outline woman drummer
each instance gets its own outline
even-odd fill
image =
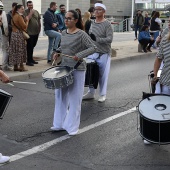
[[[53,123],[53,127],[51,127],[51,130],[58,131],[62,130],[66,130],[70,135],[76,135],[78,132],[80,123],[81,105],[83,95],[85,78],[85,73],[86,65],[83,58],[88,56],[96,51],[96,47],[90,38],[83,30],[82,20],[80,15],[74,10],[70,10],[66,13],[65,20],[65,24],[67,29],[62,32],[61,41],[61,45],[59,49],[58,48],[55,54],[54,53],[53,59],[56,60],[59,55],[56,53],[63,53],[61,65],[66,66],[66,65],[72,68],[76,65],[78,61],[82,61],[78,68],[73,71],[74,81],[71,85],[65,88],[55,90],[55,106]],[[73,56],[69,58],[63,55]]]
[[[156,56],[157,56],[155,60],[154,67],[154,75],[153,81],[155,81],[156,82],[158,78],[157,77],[157,73],[161,65],[161,64],[163,60],[163,63],[162,72],[160,76],[159,81],[157,84],[155,93],[163,94],[167,94],[170,95],[170,54],[169,56],[170,52],[170,30],[169,32],[162,40],[159,47],[159,50]]]

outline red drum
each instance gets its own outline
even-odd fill
[[[142,138],[152,143],[159,144],[159,145],[168,144],[170,143],[170,96],[168,95],[163,95],[159,94],[161,95],[157,95],[151,96],[146,98],[140,102],[138,108],[139,114],[138,118],[139,122],[138,129]]]
[[[0,119],[2,119],[9,104],[13,96],[5,91],[4,91],[0,89]]]
[[[92,87],[96,89],[97,89],[99,78],[99,67],[95,61],[91,59],[85,59],[87,66],[87,68],[85,78],[85,87]]]

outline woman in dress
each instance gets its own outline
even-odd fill
[[[13,15],[11,23],[12,25],[12,32],[10,45],[9,50],[9,63],[12,65],[14,65],[14,71],[27,71],[24,67],[23,62],[24,64],[27,60],[26,61],[27,56],[26,43],[26,41],[23,36],[23,31],[25,31],[26,32],[28,24],[29,18],[28,16],[26,17],[23,16],[24,10],[24,6],[22,5],[16,5],[13,12],[12,17]],[[19,64],[19,68],[18,66]]]
[[[56,51],[70,56],[73,56],[73,58],[69,58],[64,56],[62,56],[62,61],[61,65],[66,65],[73,68],[77,63],[79,61],[83,61],[73,73],[74,77],[74,82],[70,86],[60,89],[56,89],[55,92],[55,109],[54,114],[53,127],[51,127],[51,130],[59,131],[60,130],[66,130],[69,134],[70,135],[75,135],[78,133],[80,122],[81,106],[84,88],[85,76],[86,64],[83,60],[83,58],[95,52],[96,48],[89,36],[83,31],[82,19],[80,14],[74,10],[70,10],[66,13],[65,20],[65,24],[67,28],[67,29],[62,32],[61,41],[61,45],[59,49]],[[57,53],[54,55],[54,59],[57,59],[58,56]]]

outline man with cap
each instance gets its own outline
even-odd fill
[[[89,34],[92,39],[97,47],[97,52],[87,57],[87,58],[92,59],[96,61],[99,67],[99,83],[100,91],[99,89],[100,97],[98,100],[98,102],[103,102],[106,100],[107,86],[108,78],[110,69],[111,51],[111,45],[113,38],[113,31],[110,22],[105,19],[106,6],[105,5],[100,3],[96,3],[95,6],[94,11],[96,19],[93,22],[92,20],[91,26],[89,32]],[[94,99],[95,95],[95,89],[90,87],[88,93],[83,96],[83,99]]]
[[[8,62],[8,51],[7,53],[9,45],[8,36],[8,24],[6,14],[4,10],[3,11],[4,7],[4,6],[2,2],[0,0],[0,26],[1,38],[1,42],[0,42],[2,46],[2,69],[5,70],[9,70],[13,69],[9,67]]]

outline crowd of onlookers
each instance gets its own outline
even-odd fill
[[[148,51],[151,52],[151,45],[154,48],[156,48],[154,44],[154,43],[156,39],[159,35],[161,31],[161,27],[162,21],[160,18],[160,13],[157,11],[153,11],[151,15],[151,17],[149,17],[147,11],[143,17],[141,10],[138,10],[136,15],[135,16],[133,21],[134,25],[135,33],[135,40],[139,39],[138,40],[141,45],[142,45],[143,51],[143,52],[147,53]],[[139,34],[137,34],[137,31],[139,31]]]
[[[33,2],[28,0],[26,4],[28,8],[25,10],[23,5],[16,2],[12,3],[12,9],[6,14],[4,5],[0,0],[0,44],[2,48],[2,62],[1,69],[8,71],[10,70],[19,71],[27,71],[24,65],[26,63],[27,66],[33,66],[39,62],[35,61],[33,55],[35,45],[36,46],[41,28],[41,19],[40,15],[38,11],[34,9]],[[61,36],[61,32],[66,29],[65,22],[66,7],[63,3],[59,7],[59,11],[57,11],[57,5],[55,2],[51,2],[49,7],[43,16],[44,30],[45,33],[48,37],[49,42],[47,52],[47,63],[51,64],[51,55],[53,51],[57,50],[60,44]],[[89,32],[90,27],[91,23],[91,19],[94,19],[94,7],[91,7],[88,12],[84,12],[83,21],[84,31]],[[81,15],[80,8],[75,10]],[[27,37],[24,37],[26,33]]]

